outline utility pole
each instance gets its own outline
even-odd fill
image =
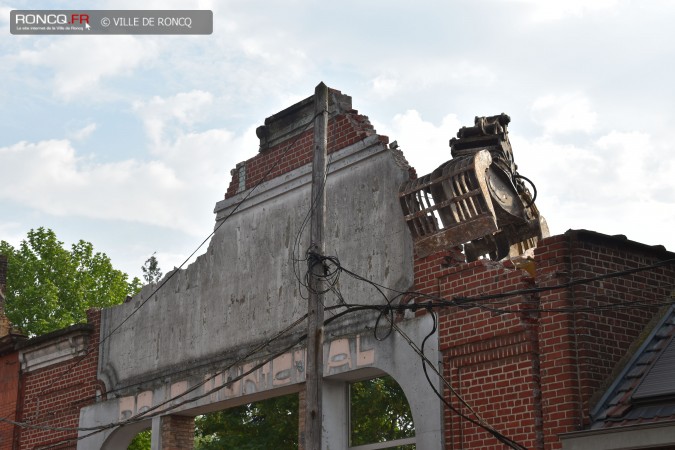
[[[312,183],[310,203],[311,210],[310,225],[310,253],[308,263],[308,269],[310,273],[309,282],[307,352],[305,433],[305,450],[320,450],[322,441],[322,389],[323,367],[323,323],[324,319],[323,288],[323,261],[315,256],[323,256],[325,251],[324,238],[326,199],[325,183],[326,177],[328,110],[328,87],[322,82],[315,88],[314,148],[312,171]]]

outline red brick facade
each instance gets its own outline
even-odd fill
[[[23,387],[22,391],[23,407],[19,420],[39,427],[62,428],[75,428],[79,427],[80,408],[92,404],[101,393],[102,384],[97,381],[98,349],[101,311],[89,310],[88,317],[90,328],[86,353],[56,364],[23,374]],[[60,430],[23,427],[20,432],[20,445],[17,449],[31,449],[77,438],[77,430]],[[76,448],[76,441],[51,448],[72,449]],[[25,344],[36,345],[35,338]],[[26,347],[19,349],[26,351]],[[51,339],[57,340],[59,336]]]
[[[606,386],[623,357],[658,310],[658,306],[620,309],[605,306],[636,302],[657,304],[672,295],[667,285],[675,278],[673,267],[664,267],[584,284],[449,307],[439,310],[439,342],[444,372],[452,388],[466,403],[465,405],[446,387],[446,400],[465,415],[475,418],[469,406],[486,422],[503,434],[531,449],[561,449],[558,434],[582,429],[589,423],[589,409]],[[572,231],[542,241],[535,254],[536,275],[511,263],[485,261],[448,265],[445,252],[415,260],[416,289],[425,293],[449,299],[483,296],[511,291],[559,286],[573,279],[588,278],[649,265],[673,256],[668,252],[621,239],[584,231]],[[78,427],[80,408],[94,402],[102,387],[96,378],[100,316],[100,311],[91,311],[88,318],[91,328],[87,353],[80,362],[79,357],[24,374],[19,388],[17,352],[2,358],[2,407],[11,409],[13,395],[20,391],[16,420],[45,427]],[[487,432],[446,408],[444,412],[444,448],[500,449],[504,446]],[[78,432],[25,428],[16,437],[20,445],[2,442],[0,449],[30,449],[76,437]],[[162,431],[166,448],[192,448],[193,423],[191,418],[173,416],[163,419]],[[0,436],[11,436],[12,427],[3,425]],[[32,340],[18,346],[22,351],[36,343]],[[56,448],[76,448],[73,442]],[[3,416],[11,417],[12,410],[3,411]]]
[[[0,417],[12,421],[16,421],[20,404],[19,392],[20,388],[20,368],[18,354],[15,349],[16,343],[26,337],[14,334],[10,323],[5,314],[5,299],[7,264],[7,257],[0,254]],[[11,450],[18,439],[18,429],[8,422],[0,422],[0,450]]]
[[[310,125],[308,130],[266,149],[254,157],[238,165],[237,167],[245,167],[245,189],[250,189],[263,180],[267,181],[311,163],[313,152],[313,129]],[[355,110],[350,110],[329,119],[327,138],[327,150],[329,154],[337,150],[354,144],[376,133],[366,116],[361,115]],[[239,172],[235,169],[232,173],[232,179],[224,198],[230,198],[238,191],[239,183]],[[382,142],[387,143],[389,139],[385,136],[379,136]],[[285,156],[277,163],[281,155]]]
[[[453,389],[488,423],[505,435],[529,448],[557,449],[561,447],[558,434],[582,429],[589,421],[589,409],[611,380],[612,372],[670,293],[668,286],[675,276],[672,266],[565,288],[487,300],[460,307],[450,307],[439,312],[440,326],[439,336],[445,373]],[[481,261],[447,267],[445,254],[436,254],[416,261],[416,287],[426,293],[448,299],[491,295],[510,291],[557,286],[575,279],[588,278],[649,265],[672,257],[671,253],[618,238],[585,231],[570,231],[565,234],[544,240],[535,253],[536,277],[510,264]],[[445,448],[500,449],[504,446],[489,434],[445,408]],[[445,395],[456,409],[475,418],[468,409],[446,388]],[[606,306],[640,302],[657,306],[620,309]]]
[[[192,449],[194,445],[194,434],[195,430],[193,417],[187,417],[175,415],[162,416],[161,431],[162,437],[161,441],[163,450],[179,450]]]
[[[0,417],[6,418],[15,422],[17,418],[19,395],[19,367],[18,352],[12,351],[0,356]],[[11,424],[4,422],[0,422],[0,450],[12,450],[15,440],[18,439],[18,429]]]
[[[536,250],[534,260],[517,266],[512,263],[482,260],[458,264],[456,251],[438,253],[414,260],[414,290],[451,300],[499,294],[512,291],[526,291],[519,294],[501,298],[489,298],[439,309],[439,346],[442,356],[442,369],[451,387],[444,388],[445,399],[462,414],[485,421],[504,435],[531,449],[561,449],[559,434],[583,429],[589,422],[589,410],[612,379],[613,373],[650,320],[659,312],[658,304],[673,296],[669,287],[675,278],[674,266],[664,267],[572,286],[563,286],[571,281],[646,266],[674,257],[664,250],[588,231],[572,231],[543,240]],[[1,357],[0,416],[11,417],[17,397],[16,420],[45,427],[78,427],[80,408],[95,402],[103,389],[97,378],[100,311],[89,313],[90,334],[87,352],[83,356],[24,373],[19,386],[17,353]],[[311,163],[314,131],[310,128],[274,145],[239,165],[245,175],[245,190]],[[444,446],[448,449],[501,449],[505,446],[486,431],[444,407]],[[367,118],[350,109],[330,118],[328,132],[328,153],[354,144],[375,133]],[[192,448],[193,423],[190,417],[168,416],[161,421],[164,449]],[[77,431],[23,427],[18,436],[21,450],[77,437]],[[235,170],[225,197],[230,198],[240,191],[239,172]],[[13,428],[0,424],[0,437],[10,436]],[[641,301],[639,307],[615,308]],[[14,448],[1,441],[0,450]],[[76,448],[74,442],[58,448]],[[36,343],[32,339],[21,350]],[[379,136],[380,141],[387,143],[387,137]]]

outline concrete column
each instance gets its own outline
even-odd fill
[[[151,450],[161,450],[161,423],[162,419],[161,415],[156,417],[152,418],[151,437]]]
[[[349,405],[347,389],[348,389],[348,383],[340,380],[325,380],[322,387],[324,403],[323,416],[323,425],[324,429],[323,438],[323,449],[344,449],[348,448],[349,442]]]

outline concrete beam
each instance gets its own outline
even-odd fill
[[[653,423],[604,429],[575,432],[560,435],[563,450],[615,450],[646,449],[654,447],[667,447],[675,446],[675,422],[670,422]]]

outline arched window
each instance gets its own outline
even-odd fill
[[[150,449],[151,445],[151,441],[152,435],[151,429],[147,429],[138,433],[133,439],[127,449],[128,450],[146,450]]]
[[[361,381],[349,383],[349,450],[369,450],[386,449],[409,450],[415,449],[415,430],[411,410],[404,393],[396,381],[390,375]]]

